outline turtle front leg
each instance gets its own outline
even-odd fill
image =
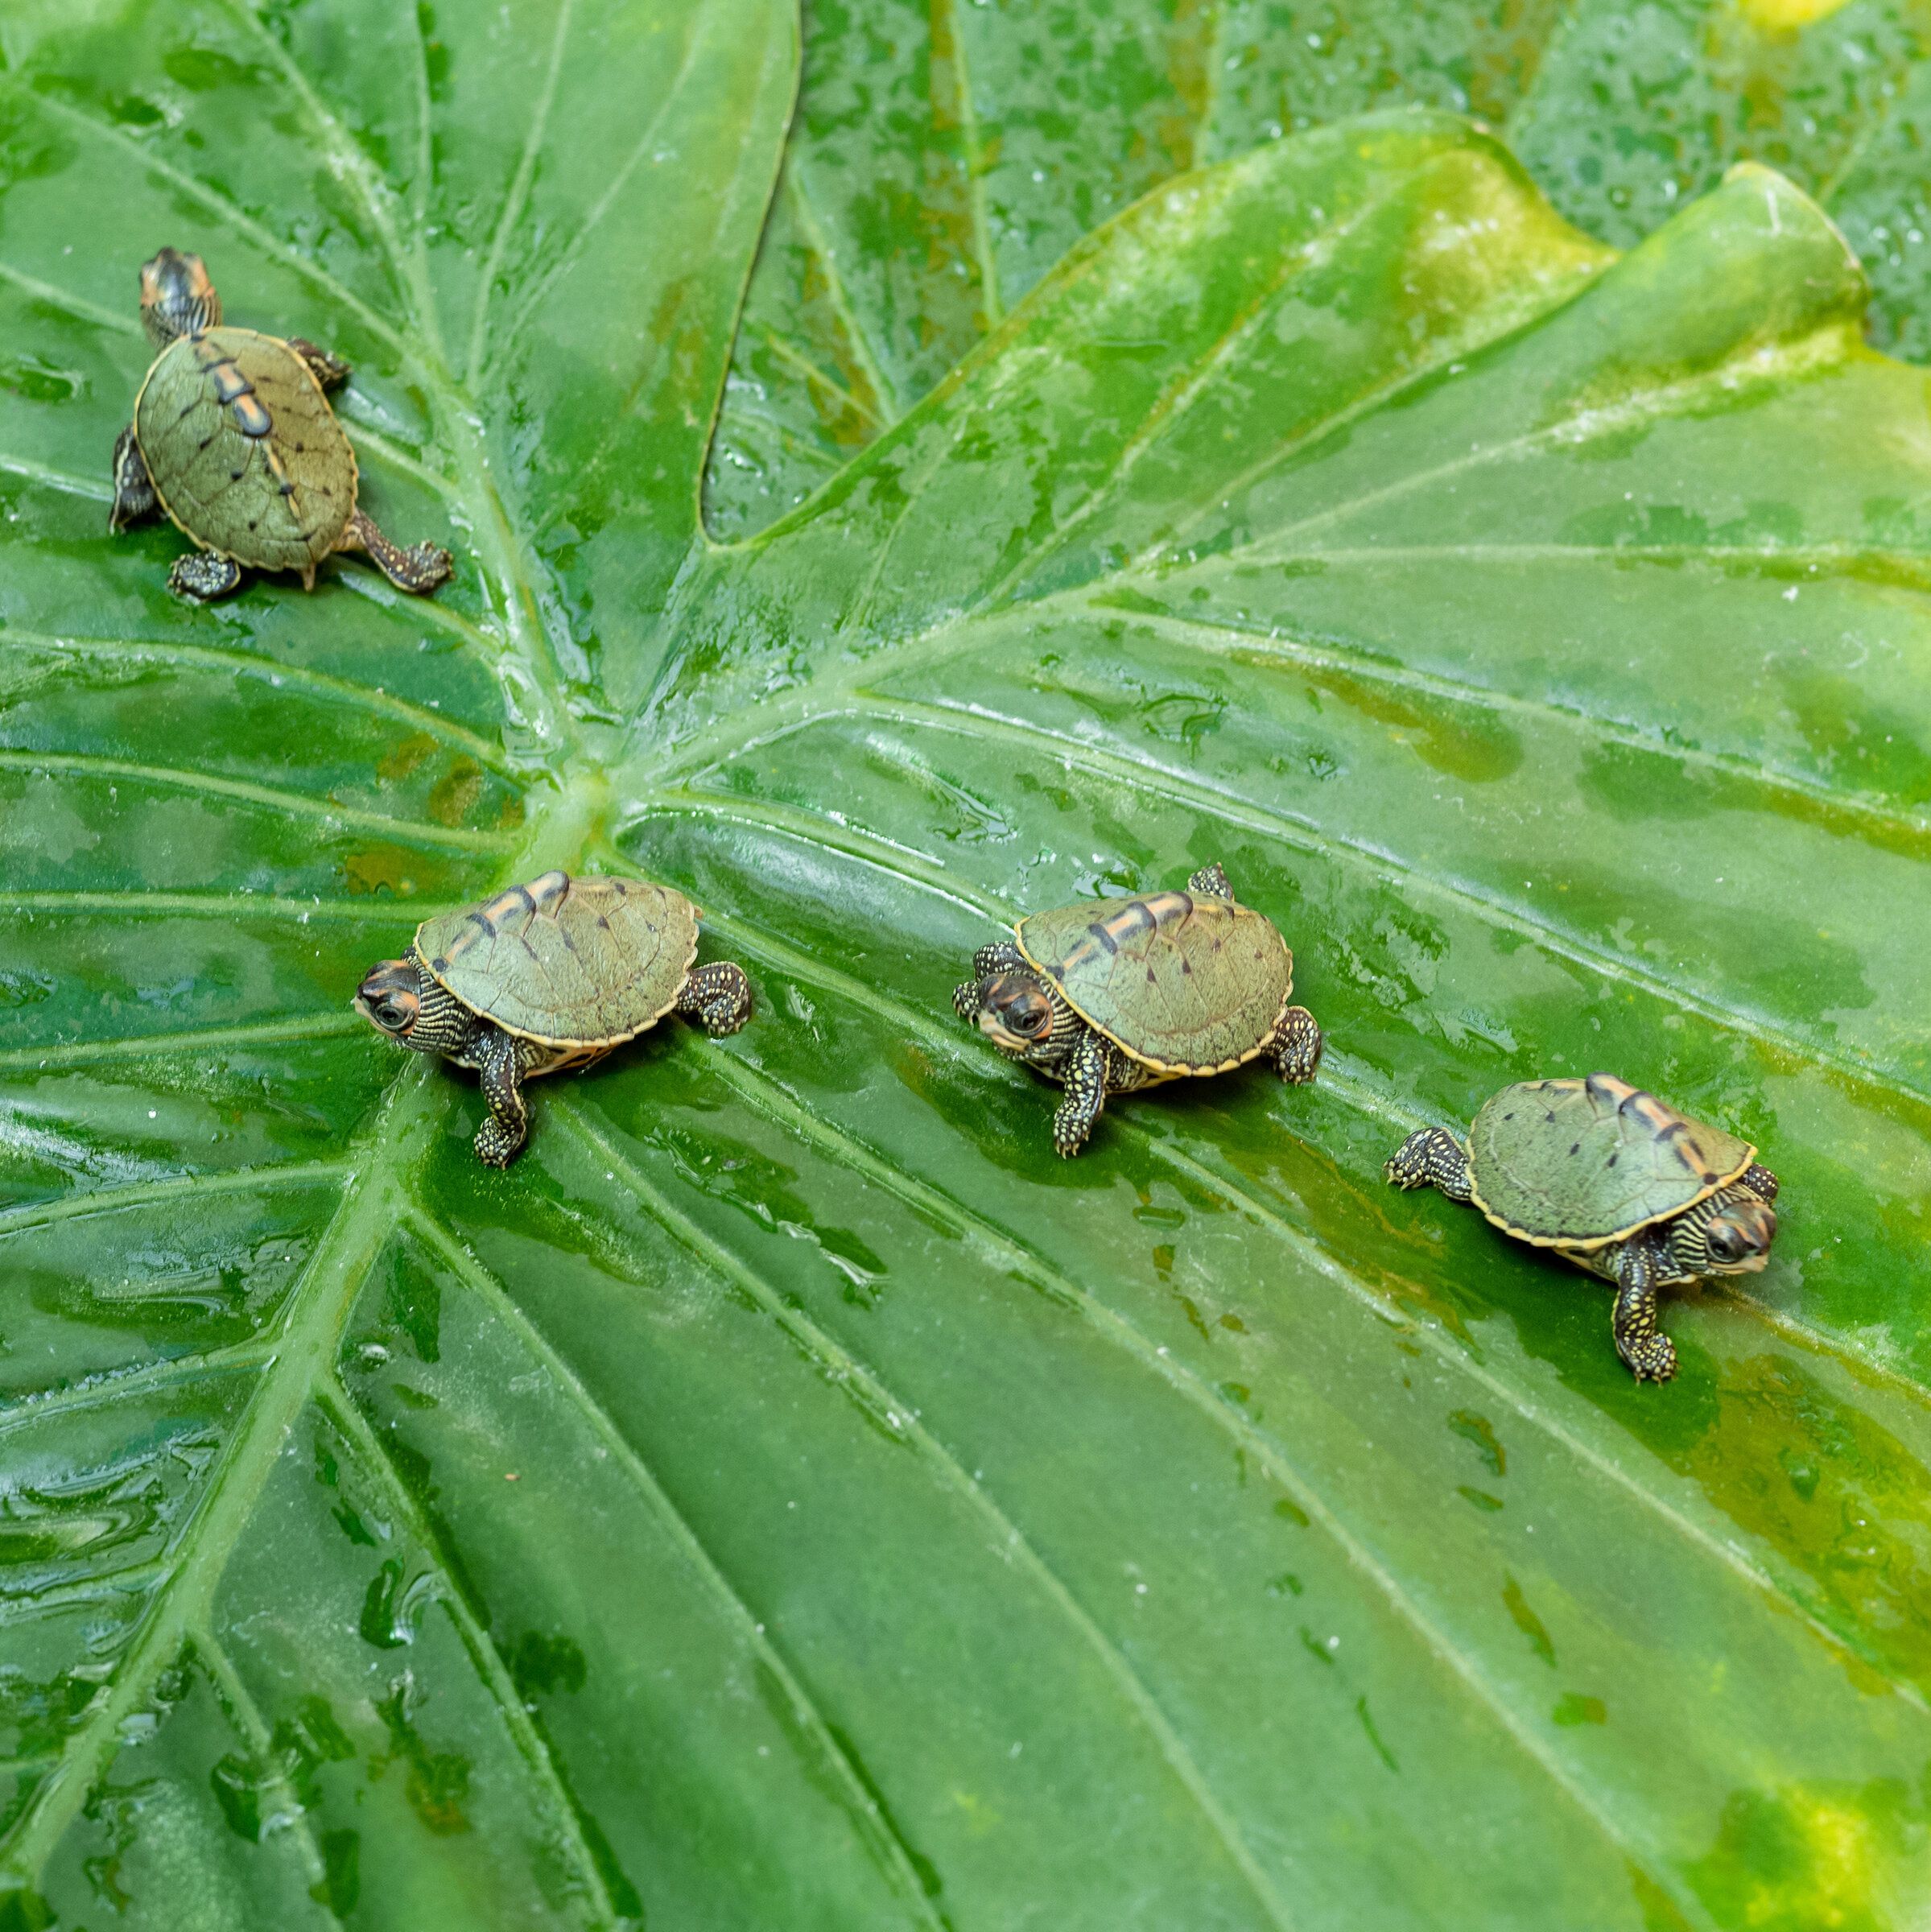
[[[110,512],[110,533],[117,533],[158,512],[160,502],[131,426],[122,431],[115,444],[113,461],[113,501]]]
[[[241,585],[243,574],[241,566],[232,559],[210,551],[196,551],[179,557],[171,569],[168,580],[171,591],[190,602],[205,603],[233,594]]]
[[[1618,1259],[1616,1277],[1619,1290],[1611,1323],[1617,1352],[1638,1381],[1665,1381],[1674,1376],[1677,1364],[1673,1344],[1659,1327],[1657,1286],[1663,1271],[1662,1257],[1657,1245],[1645,1231],[1625,1244]]]
[[[1066,1062],[1063,1076],[1066,1095],[1054,1118],[1054,1143],[1062,1158],[1072,1158],[1083,1149],[1103,1108],[1107,1091],[1107,1055],[1104,1039],[1089,1028],[1083,1032]]]
[[[506,1167],[522,1150],[528,1135],[529,1109],[522,1090],[523,1067],[518,1041],[499,1028],[490,1026],[472,1049],[490,1114],[474,1137],[477,1156],[487,1166]]]
[[[405,549],[390,541],[359,508],[351,517],[335,547],[340,551],[363,551],[395,588],[412,594],[425,594],[435,589],[450,576],[453,564],[449,551],[427,541]]]
[[[348,379],[352,368],[345,361],[306,339],[298,336],[287,339],[287,345],[308,367],[325,393],[335,390]]]
[[[1234,898],[1233,889],[1221,864],[1216,861],[1199,869],[1188,878],[1187,889],[1191,894],[1231,901]]]
[[[1426,1127],[1412,1133],[1384,1166],[1385,1179],[1401,1189],[1408,1190],[1432,1184],[1451,1199],[1467,1204],[1471,1201],[1472,1195],[1467,1154],[1463,1146],[1445,1130]]]
[[[1759,1163],[1752,1163],[1739,1178],[1737,1184],[1749,1189],[1766,1203],[1774,1203],[1780,1190],[1780,1183],[1775,1174]]]
[[[1031,970],[1016,944],[1009,941],[991,943],[977,950],[973,957],[972,968],[976,977],[983,980],[1002,972],[1028,972]]]
[[[675,1008],[681,1016],[701,1026],[708,1034],[717,1036],[734,1033],[743,1026],[752,1014],[753,1001],[749,982],[742,968],[733,963],[720,961],[698,966],[689,972],[679,994]]]
[[[1317,1022],[1306,1008],[1291,1005],[1283,1012],[1263,1051],[1273,1062],[1282,1080],[1296,1084],[1313,1078],[1322,1051],[1323,1036]]]

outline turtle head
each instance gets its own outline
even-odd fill
[[[406,1046],[417,1044],[411,1036],[421,1016],[423,1006],[422,975],[412,961],[402,960],[382,961],[369,970],[361,983],[352,1002],[354,1009],[380,1030]]]
[[[1752,1190],[1734,1183],[1720,1190],[1672,1226],[1669,1235],[1673,1260],[1685,1275],[1755,1272],[1764,1267],[1776,1231],[1777,1217],[1774,1208]]]
[[[955,999],[963,1016],[972,1021],[999,1049],[1010,1057],[1038,1065],[1050,1065],[1063,1058],[1083,1024],[1057,989],[1040,976],[1027,970],[1003,969],[962,986]]]
[[[164,247],[140,271],[142,317],[147,332],[158,346],[163,346],[179,336],[195,335],[221,324],[222,308],[200,256]]]

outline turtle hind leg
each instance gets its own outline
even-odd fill
[[[1386,1179],[1404,1191],[1432,1184],[1451,1199],[1467,1204],[1471,1201],[1472,1195],[1467,1154],[1461,1144],[1443,1129],[1426,1127],[1412,1133],[1384,1166]]]
[[[1056,1112],[1054,1124],[1054,1145],[1062,1158],[1071,1158],[1081,1152],[1103,1108],[1107,1091],[1107,1056],[1102,1037],[1089,1029],[1084,1032],[1064,1065],[1065,1098]]]
[[[1233,890],[1221,863],[1215,861],[1199,869],[1188,878],[1187,889],[1192,894],[1231,901],[1234,898]]]
[[[169,587],[175,594],[192,602],[204,603],[229,596],[240,588],[243,574],[241,566],[233,559],[211,551],[192,551],[178,558],[169,572]]]
[[[485,1165],[501,1168],[508,1166],[522,1150],[528,1137],[529,1110],[522,1090],[523,1065],[516,1039],[493,1026],[472,1050],[490,1115],[474,1137],[475,1152]]]
[[[131,426],[122,431],[116,443],[113,459],[113,500],[110,511],[109,531],[115,534],[159,511],[159,499]]]
[[[435,589],[450,576],[453,564],[449,551],[427,541],[405,549],[390,541],[359,508],[351,517],[336,546],[337,551],[363,551],[395,588],[413,594],[425,594]]]
[[[352,367],[344,360],[305,338],[298,336],[287,339],[287,345],[311,370],[324,391],[332,391],[349,378]]]
[[[1677,1363],[1673,1344],[1658,1325],[1657,1284],[1661,1271],[1653,1243],[1642,1235],[1626,1243],[1619,1258],[1615,1278],[1619,1289],[1612,1319],[1612,1331],[1618,1353],[1638,1381],[1665,1381],[1675,1376]]]
[[[688,973],[678,997],[676,1009],[683,1017],[702,1026],[708,1034],[716,1036],[734,1033],[745,1025],[752,1014],[753,1002],[749,981],[741,968],[733,963],[720,961],[696,967]]]
[[[1264,1051],[1264,1055],[1273,1061],[1282,1080],[1296,1084],[1310,1080],[1314,1075],[1324,1044],[1322,1032],[1312,1014],[1305,1007],[1290,1006],[1282,1013]]]

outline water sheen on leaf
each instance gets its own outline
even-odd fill
[[[805,58],[800,101],[740,330],[705,492],[713,533],[738,538],[794,506],[906,411],[1012,308],[1079,236],[1164,179],[1355,113],[1405,105],[1479,116],[1508,141],[1562,214],[1603,242],[1632,246],[1743,159],[1774,165],[1816,197],[1846,233],[1874,284],[1867,324],[1874,343],[1921,361],[1931,353],[1931,208],[1922,157],[1931,137],[1931,12],[1921,0],[1119,0],[1075,9],[1037,0],[970,5],[955,0],[804,0]]]
[[[1862,345],[1863,279],[1819,211],[1777,175],[1746,168],[1619,262],[1562,224],[1499,147],[1448,118],[1357,120],[1182,177],[1079,246],[961,367],[793,515],[730,547],[699,527],[699,476],[795,81],[795,23],[777,0],[557,0],[485,10],[155,0],[9,27],[0,109],[0,318],[27,381],[1,387],[0,758],[10,914],[0,931],[0,1910],[23,1926],[1221,1927],[1907,1926],[1925,1906],[1931,1678],[1926,1228],[1931,751],[1922,378]],[[131,315],[134,268],[163,240],[205,254],[235,321],[308,334],[357,365],[343,407],[381,520],[457,551],[456,582],[411,602],[353,562],[198,611],[167,597],[171,530],[107,537],[105,461],[148,356]],[[669,1023],[592,1074],[538,1087],[530,1150],[505,1174],[474,1162],[474,1085],[386,1046],[345,1007],[358,973],[425,915],[551,865],[634,867],[687,890],[756,985],[757,1020],[725,1042]],[[1761,1143],[1785,1183],[1776,1258],[1740,1289],[1672,1297],[1679,1380],[1639,1389],[1609,1348],[1607,1296],[1435,1197],[1392,1194],[1380,1162],[1415,1123],[1456,1124],[1506,1080],[1600,1066]],[[1308,1088],[1255,1071],[1119,1102],[1076,1163],[1050,1153],[1051,1093],[956,1023],[946,997],[968,952],[1025,906],[1175,882],[1213,858],[1286,931],[1331,1051]]]

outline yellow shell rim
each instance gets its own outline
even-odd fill
[[[474,1006],[435,971],[422,944],[422,935],[428,921],[419,923],[410,948],[419,966],[464,1009],[486,1019],[510,1037],[552,1047],[612,1049],[626,1043],[652,1029],[676,1006],[676,993],[649,1018],[629,1031],[600,1038],[550,1035],[518,1028]],[[702,911],[693,902],[683,898],[691,914],[692,935],[679,982],[679,988],[695,961]],[[658,887],[662,890],[674,893],[675,888]]]
[[[1758,1149],[1747,1144],[1743,1160],[1731,1171],[1700,1189],[1681,1204],[1633,1222],[1619,1230],[1601,1236],[1579,1238],[1532,1233],[1497,1212],[1483,1200],[1475,1185],[1471,1162],[1470,1177],[1471,1199],[1492,1224],[1528,1245],[1579,1253],[1591,1253],[1627,1240],[1645,1228],[1673,1220],[1739,1179],[1756,1161]]]
[[[254,564],[237,553],[211,543],[190,530],[171,507],[149,465],[149,481],[162,509],[179,532],[202,551],[253,569],[274,568]],[[290,347],[287,339],[269,336],[266,332],[238,328],[224,323],[218,326],[256,337],[284,349],[307,375],[332,416],[336,414],[312,368]],[[159,362],[172,346],[171,342],[158,352],[137,392],[130,420],[135,445],[146,466],[148,459],[139,438],[138,421],[141,403]],[[359,505],[359,462],[353,441],[344,426],[342,433],[349,452],[351,489],[343,526],[345,530]]]
[[[1257,1059],[1265,1046],[1266,1035],[1244,1053],[1213,1065],[1164,1061],[1127,1043],[1083,1009],[1057,976],[1031,954],[1024,943],[1020,922],[1012,927],[1016,947],[1029,966],[1055,988],[1083,1022],[1140,1066],[1170,1077],[1210,1076],[1229,1071]],[[1282,938],[1282,950],[1287,959],[1288,981],[1276,1019],[1276,1026],[1293,1002],[1294,955]]]

